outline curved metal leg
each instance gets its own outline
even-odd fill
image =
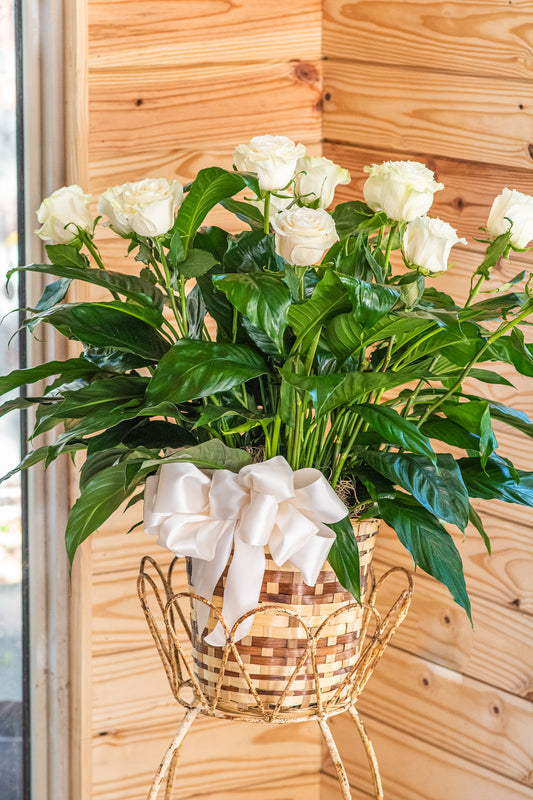
[[[184,718],[176,735],[171,742],[156,772],[148,795],[146,800],[155,800],[157,796],[163,780],[170,766],[171,769],[167,783],[167,789],[165,794],[168,796],[171,791],[175,771],[179,755],[179,749],[184,739],[196,717],[200,711],[200,707],[193,707],[188,710]]]
[[[325,718],[317,720],[325,742],[327,746],[333,762],[337,775],[338,780],[342,793],[343,800],[352,800],[350,788],[347,776],[337,747]]]
[[[384,800],[383,789],[378,764],[374,748],[355,706],[349,707],[349,713],[357,728],[367,756],[372,777],[376,800]]]

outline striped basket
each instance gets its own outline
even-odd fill
[[[279,608],[256,613],[250,634],[237,643],[238,652],[265,707],[276,707],[285,692],[288,681],[295,677],[282,701],[284,709],[295,711],[309,709],[317,704],[315,681],[310,657],[306,659],[294,677],[295,671],[308,647],[308,634],[296,617],[280,609],[287,609],[298,614],[313,634],[332,613],[336,615],[325,627],[317,643],[316,660],[322,702],[327,703],[356,662],[359,654],[364,613],[362,609],[353,606],[354,599],[339,583],[334,572],[327,562],[314,587],[305,586],[300,572],[288,563],[280,569],[266,552],[266,566],[259,604],[275,604]],[[210,700],[214,697],[221,669],[225,674],[218,695],[217,709],[229,713],[249,712],[256,704],[247,681],[232,651],[225,666],[223,660],[224,648],[207,645],[198,630],[194,600],[191,611],[192,655],[195,675],[206,698]],[[360,555],[362,600],[366,595],[370,565],[379,522],[373,519],[353,524]],[[216,586],[211,602],[221,610],[227,569]],[[207,624],[207,634],[215,628],[216,621],[212,613]],[[348,604],[352,607],[343,613],[340,609]]]

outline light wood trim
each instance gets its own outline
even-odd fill
[[[88,0],[64,0],[64,63],[65,67],[64,78],[65,95],[64,99],[65,119],[65,155],[66,185],[76,183],[86,190],[88,185],[88,75]]]

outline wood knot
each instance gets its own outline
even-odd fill
[[[135,105],[138,107],[142,105],[143,104],[143,100],[142,98],[138,98],[135,102]]]
[[[529,144],[528,147],[528,151],[531,158],[533,159],[533,144]]]
[[[459,211],[463,210],[464,206],[464,201],[461,197],[457,197],[454,201],[454,205]]]
[[[320,77],[317,69],[314,64],[307,62],[299,62],[294,65],[293,70],[294,76],[300,81],[308,83],[313,83],[318,81]]]

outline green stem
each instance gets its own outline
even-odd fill
[[[390,258],[391,253],[394,235],[398,227],[398,224],[394,224],[390,229],[387,241],[387,245],[385,253],[384,266],[385,277],[388,277]]]
[[[264,233],[269,235],[270,231],[270,223],[269,219],[270,215],[270,209],[271,193],[267,190],[264,202]]]
[[[185,336],[188,336],[189,329],[188,326],[188,317],[186,300],[186,296],[185,285],[186,281],[185,276],[180,274],[179,278],[180,290],[180,295],[181,311],[184,333]]]
[[[475,356],[470,360],[463,370],[459,377],[448,391],[432,405],[428,407],[423,415],[416,425],[420,428],[431,414],[459,389],[471,370],[490,346],[508,331],[517,325],[530,314],[533,309],[533,299],[529,299],[525,304],[521,312],[512,320],[501,325],[486,341]]]
[[[165,280],[164,278],[167,295],[170,302],[180,332],[183,337],[187,336],[184,326],[177,307],[175,295],[171,285],[171,280],[170,273],[166,257],[165,256],[162,244],[156,239],[154,239],[164,272]]]
[[[81,240],[86,246],[89,252],[93,258],[98,268],[105,271],[105,265],[104,265],[98,250],[89,234],[85,231],[79,231],[79,236]],[[109,287],[109,290],[115,300],[120,302],[120,297],[114,290]]]
[[[475,297],[479,292],[482,285],[486,279],[485,275],[480,275],[480,276],[476,284],[472,287],[470,291],[469,296],[465,304],[465,308],[469,307],[471,303]]]

